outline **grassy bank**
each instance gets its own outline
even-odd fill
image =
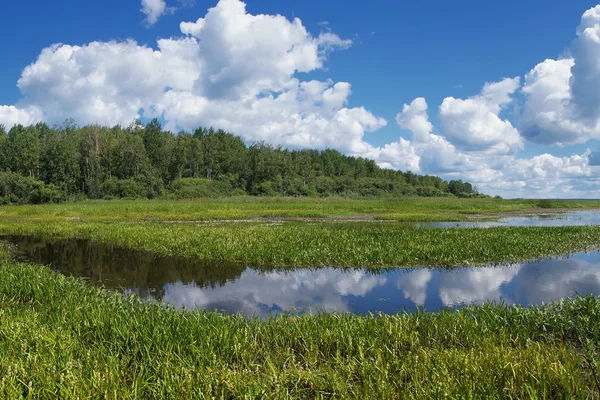
[[[462,221],[475,214],[494,216],[504,213],[558,210],[568,208],[600,208],[600,201],[501,200],[489,199],[424,198],[358,200],[339,198],[302,198],[238,197],[234,198],[190,200],[179,200],[84,201],[85,202],[48,205],[6,206],[0,207],[0,218],[21,220],[26,219],[33,219],[44,222],[63,221],[71,219],[77,219],[90,222],[109,221],[176,221],[228,219],[249,219],[263,217],[273,218],[282,217],[319,218],[364,216],[377,219],[389,219],[401,221]]]
[[[163,224],[149,223],[59,222],[42,224],[36,221],[14,221],[0,220],[0,235],[33,235],[45,237],[90,239],[106,244],[153,252],[158,254],[187,256],[209,261],[230,261],[259,266],[398,266],[488,264],[508,263],[566,254],[570,252],[597,249],[600,244],[600,226],[556,227],[503,227],[484,229],[453,229],[413,228],[391,223],[382,224],[364,223],[306,223],[296,222],[276,225],[251,223],[221,224]]]
[[[600,299],[587,297],[547,306],[527,309],[489,305],[433,314],[419,313],[403,316],[377,316],[327,315],[296,317],[281,317],[264,322],[233,316],[176,311],[118,295],[54,273],[44,267],[3,263],[0,270],[0,398],[189,398],[193,397],[242,398],[403,398],[482,397],[545,398],[588,398],[600,395],[594,376],[600,360],[597,345],[600,335]]]

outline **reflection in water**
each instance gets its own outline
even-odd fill
[[[361,269],[348,272],[327,268],[314,270],[300,270],[284,272],[271,272],[263,273],[250,269],[246,270],[239,279],[224,286],[210,289],[200,288],[194,285],[183,285],[179,283],[167,284],[163,300],[179,307],[198,307],[211,310],[217,309],[232,313],[239,311],[246,315],[262,314],[269,311],[278,312],[284,311],[307,312],[312,310],[348,312],[352,311],[345,299],[349,297],[366,297],[377,287],[387,284],[387,277],[369,274]]]
[[[410,299],[416,306],[421,307],[423,306],[427,298],[427,286],[432,278],[434,273],[428,269],[420,269],[404,273],[403,273],[401,278],[397,280],[397,288],[404,293],[404,299]]]
[[[454,222],[435,222],[419,223],[415,226],[422,227],[445,228],[484,228],[504,226],[521,226],[525,227],[532,226],[546,227],[555,226],[571,226],[594,225],[600,225],[600,210],[587,210],[585,211],[576,211],[564,213],[560,213],[533,215],[526,215],[506,217],[501,218],[495,221],[476,221]]]
[[[600,294],[600,253],[580,253],[572,257],[500,267],[483,267],[447,269],[393,269],[384,271],[326,268],[286,270],[259,270],[234,264],[201,263],[180,257],[158,257],[145,253],[126,250],[82,240],[45,241],[40,239],[17,237],[4,238],[18,245],[18,254],[22,259],[51,265],[55,269],[65,274],[84,277],[108,287],[137,293],[143,297],[161,300],[176,307],[191,309],[196,308],[264,317],[269,313],[334,311],[364,314],[371,312],[394,313],[422,308],[431,311],[468,304],[479,304],[491,301],[525,305],[554,301],[577,294]]]
[[[183,257],[167,257],[95,243],[88,240],[71,239],[67,240],[48,240],[30,237],[9,237],[1,238],[17,245],[17,257],[23,260],[51,265],[54,269],[67,275],[84,277],[96,282],[100,282],[108,288],[126,288],[138,293],[155,292],[160,296],[165,285],[171,282],[194,283],[202,287],[218,286],[225,285],[228,281],[237,279],[246,268],[240,264],[212,262],[209,264],[191,260]]]
[[[499,301],[512,302],[503,295],[502,287],[513,280],[519,273],[522,267],[519,265],[514,265],[509,268],[492,268],[488,267],[480,268],[459,269],[451,273],[447,273],[439,274],[438,293],[441,303],[446,306],[454,306],[462,303],[473,304],[480,304],[484,302]]]

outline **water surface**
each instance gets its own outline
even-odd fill
[[[464,304],[481,304],[485,302],[502,302],[510,304],[531,305],[554,301],[578,294],[600,295],[600,253],[579,253],[569,257],[498,267],[468,267],[451,270],[443,269],[394,269],[384,270],[326,268],[283,270],[258,270],[238,264],[203,263],[180,257],[158,257],[151,254],[104,245],[85,240],[47,240],[28,237],[8,237],[4,238],[17,245],[17,256],[22,260],[45,264],[62,273],[87,279],[94,283],[129,293],[134,292],[149,300],[161,300],[178,308],[216,310],[223,312],[264,317],[271,313],[289,312],[293,313],[333,311],[361,314],[381,312],[390,314],[418,309],[434,311],[447,307],[459,307]]]
[[[541,227],[572,226],[595,225],[600,225],[600,210],[585,210],[581,211],[572,211],[564,213],[534,214],[527,214],[515,216],[506,216],[493,221],[481,221],[445,222],[433,222],[417,223],[416,226],[421,227],[448,228],[484,228],[504,226],[527,227]]]

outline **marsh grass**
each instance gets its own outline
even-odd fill
[[[22,220],[33,219],[46,222],[71,220],[96,221],[164,221],[219,220],[289,217],[318,218],[363,216],[402,221],[462,221],[475,214],[496,215],[508,212],[530,211],[541,209],[589,208],[593,207],[600,208],[600,201],[522,200],[468,199],[446,198],[359,199],[336,198],[236,197],[232,198],[188,200],[147,200],[95,201],[44,205],[0,206],[0,218]]]
[[[13,257],[14,251],[14,246],[8,242],[4,241],[0,241],[0,263],[3,263],[11,261]]]
[[[188,312],[120,295],[53,272],[47,267],[10,263],[11,248],[0,241],[0,398],[419,398],[600,398],[598,374],[600,327],[600,298],[584,297],[529,309],[495,304],[433,314],[422,312],[396,316],[331,314],[273,317],[267,321],[202,312]],[[229,200],[104,202],[0,208],[0,235],[31,235],[49,238],[78,238],[165,255],[180,255],[208,261],[228,261],[259,266],[447,266],[514,262],[599,248],[600,226],[467,229],[416,228],[396,223],[304,223],[164,224],[157,221],[253,218],[261,216],[304,216],[317,217],[369,214],[377,218],[445,220],[478,214],[537,209],[535,201],[430,200],[260,199],[239,198]],[[589,207],[593,202],[549,202],[550,206]]]
[[[432,314],[421,312],[407,315],[363,317],[337,314],[294,317],[282,316],[265,321],[201,312],[186,312],[116,294],[52,272],[46,267],[18,264],[2,264],[0,271],[0,397],[5,398],[287,398],[498,398],[599,398],[592,372],[600,361],[597,344],[600,337],[600,299],[587,297],[529,309],[500,305],[488,305]]]
[[[0,220],[0,235],[22,235],[49,238],[73,238],[90,239],[101,243],[160,254],[191,257],[199,260],[236,262],[253,266],[356,266],[371,267],[394,266],[440,266],[502,264],[562,255],[572,252],[598,249],[600,245],[600,226],[548,227],[513,227],[450,229],[408,227],[402,224],[344,223],[306,223],[296,222],[279,225],[250,223],[222,224],[171,224],[108,222],[59,222],[42,224],[36,221],[12,221]]]

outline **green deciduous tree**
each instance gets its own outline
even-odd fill
[[[221,130],[210,128],[198,128],[193,133],[183,132],[176,134],[165,131],[157,118],[144,125],[136,120],[129,127],[76,126],[72,119],[52,128],[43,123],[26,127],[16,124],[8,132],[0,125],[0,202],[46,202],[84,196],[90,198],[141,197],[151,198],[163,195],[175,197],[222,196],[241,194],[261,195],[312,196],[458,196],[463,197],[480,196],[470,183],[457,180],[446,182],[438,177],[380,168],[373,160],[346,156],[335,150],[289,150],[263,142],[256,142],[249,146],[239,137]]]

